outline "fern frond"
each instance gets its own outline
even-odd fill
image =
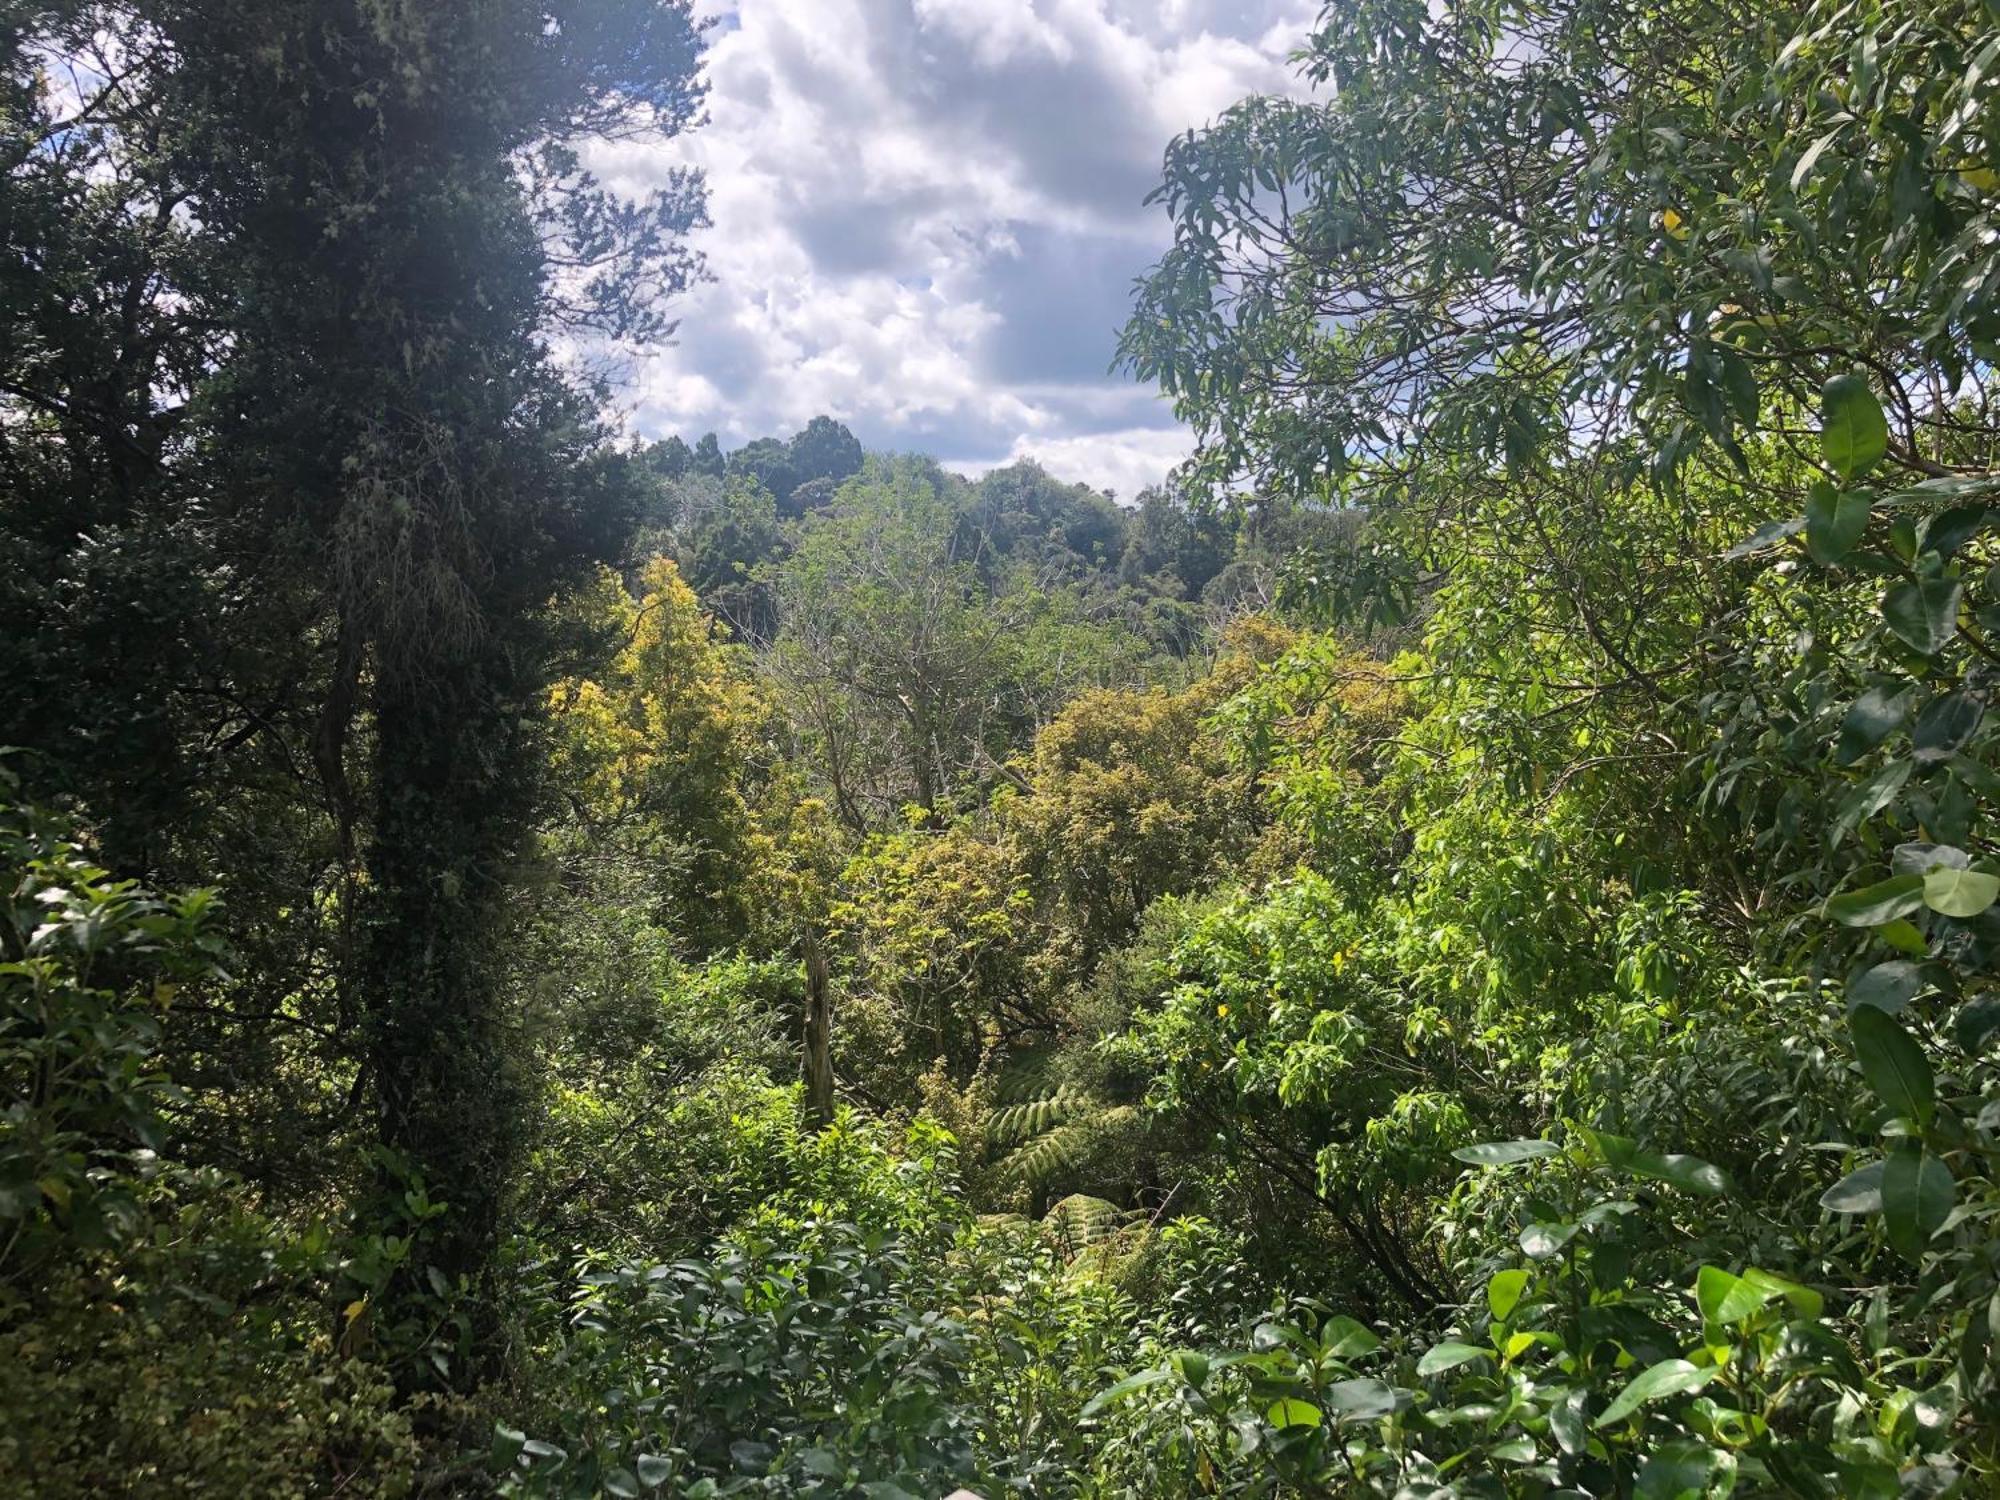
[[[1087,1120],[1059,1125],[1033,1137],[1009,1153],[999,1164],[1000,1174],[1039,1188],[1062,1174],[1073,1173],[1084,1159],[1093,1133]]]
[[[1003,1106],[1031,1102],[1061,1091],[1061,1084],[1051,1081],[1057,1056],[1049,1051],[1022,1053],[1010,1059],[994,1079],[994,1098]]]
[[[1057,1092],[998,1109],[988,1119],[985,1132],[988,1145],[996,1147],[1009,1147],[1074,1121],[1093,1107],[1088,1097],[1064,1091]]]

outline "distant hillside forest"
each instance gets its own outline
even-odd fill
[[[1297,90],[1249,99],[1163,147],[1164,255],[1137,284],[1118,359],[1187,425],[1189,459],[1130,504],[1019,462],[967,479],[920,455],[869,453],[834,416],[739,447],[626,437],[592,353],[704,337],[677,300],[705,274],[706,179],[676,170],[635,200],[589,171],[598,144],[670,140],[704,120],[706,26],[690,0],[0,0],[0,1496],[412,1500],[418,1497],[1378,1497],[1382,1500],[1966,1500],[2000,1493],[2000,81],[1991,2],[1339,0],[1299,40]]]

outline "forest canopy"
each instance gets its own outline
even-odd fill
[[[1298,41],[1296,91],[1249,98],[1163,148],[1164,255],[1136,285],[1119,366],[1169,399],[1195,448],[1168,480],[1125,501],[1022,460],[976,473],[864,444],[838,412],[730,447],[715,433],[631,439],[588,344],[703,339],[675,302],[703,278],[709,183],[683,168],[639,198],[588,169],[598,143],[671,140],[702,125],[709,28],[688,0],[161,0],[0,3],[0,1491],[41,1496],[1048,1496],[1973,1497],[2000,1480],[2000,735],[1987,716],[2000,680],[2000,15],[1989,4],[1338,0]]]

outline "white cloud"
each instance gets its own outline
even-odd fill
[[[972,471],[1032,452],[1054,472],[1131,494],[1181,457],[1187,440],[1152,394],[1105,374],[1136,278],[1165,246],[1164,216],[1142,207],[1168,139],[1252,92],[1296,87],[1284,57],[1309,29],[1318,0],[744,0],[722,7],[709,61],[711,123],[680,142],[600,148],[591,164],[608,179],[637,191],[669,166],[692,163],[708,170],[715,227],[701,238],[717,280],[684,299],[679,344],[638,356],[626,404],[638,433],[719,431],[726,445],[793,430],[821,411],[847,422],[869,447],[927,450]]]
[[[1170,426],[1087,431],[1061,436],[1041,437],[1019,436],[1006,454],[996,459],[941,459],[944,468],[975,477],[999,466],[1022,460],[1034,460],[1052,475],[1113,492],[1121,501],[1132,502],[1144,488],[1158,482],[1165,473],[1189,454],[1192,439],[1182,428]]]

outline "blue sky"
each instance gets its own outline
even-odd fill
[[[1305,37],[1319,0],[733,0],[704,7],[721,21],[712,35],[710,123],[681,141],[599,147],[590,164],[633,191],[676,164],[709,171],[714,225],[701,239],[716,280],[684,299],[676,346],[636,352],[621,403],[632,431],[648,436],[716,430],[728,447],[765,434],[786,435],[822,410],[847,422],[868,447],[925,451],[968,473],[1031,455],[1059,474],[1132,496],[1185,453],[1186,438],[1154,391],[1106,374],[1134,280],[1165,247],[1164,213],[1143,207],[1170,136],[1208,120],[1244,94],[1296,88],[1285,55]]]

